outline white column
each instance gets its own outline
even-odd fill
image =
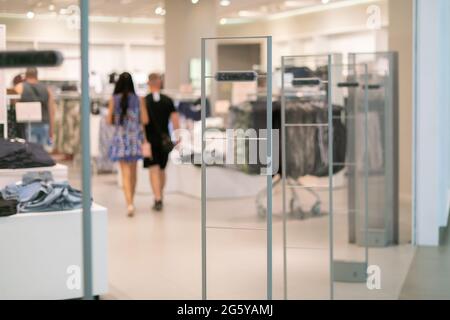
[[[412,214],[412,179],[413,171],[412,167],[413,143],[413,72],[413,0],[389,0],[389,15],[388,42],[389,50],[398,52],[399,58],[398,74],[399,80],[399,163],[399,187],[400,213]]]
[[[216,1],[208,0],[200,0],[197,4],[193,4],[188,0],[168,0],[164,2],[166,7],[165,26],[165,85],[167,89],[179,89],[180,85],[189,83],[189,68],[190,60],[194,58],[201,59],[201,37],[216,37],[217,31],[217,24],[216,13],[217,5]],[[215,69],[217,58],[215,42],[210,42],[211,44],[207,52],[213,71]]]
[[[7,131],[8,133],[7,124],[7,118],[6,91],[5,72],[2,70],[0,70],[0,123],[2,123],[4,132],[3,132],[5,139],[7,136]],[[0,25],[0,51],[5,50],[6,50],[6,26],[4,25]]]
[[[448,128],[450,118],[448,109],[450,108],[448,96],[448,65],[450,61],[450,54],[448,46],[450,28],[448,22],[450,11],[447,0],[416,0],[416,45],[417,49],[415,59],[415,92],[416,96],[415,107],[415,197],[416,219],[416,241],[418,245],[426,245],[435,246],[439,244],[439,228],[447,225],[448,210],[449,164],[449,140],[450,132]]]

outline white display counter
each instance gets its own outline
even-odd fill
[[[236,170],[219,167],[207,167],[207,199],[223,199],[249,197],[255,197],[258,193],[266,187],[267,176],[249,175]],[[178,165],[174,164],[169,161],[166,171],[167,172],[166,193],[179,193],[197,198],[201,198],[201,168],[190,164]],[[141,160],[138,164],[138,178],[136,192],[147,194],[152,193],[149,178],[149,173],[148,169],[144,169]],[[121,187],[121,174],[119,169],[118,178],[118,183]]]
[[[81,210],[60,212],[20,214],[9,217],[0,217],[0,300],[9,299],[77,299],[83,296],[81,289],[72,286],[78,279],[77,269],[82,271],[82,215]],[[107,209],[94,204],[92,208],[93,278],[93,290],[96,297],[108,292],[107,269]]]
[[[258,175],[250,175],[240,171],[228,168],[215,166],[207,167],[207,199],[230,199],[252,197],[256,197],[258,193],[266,188],[267,177]],[[178,193],[200,199],[201,197],[201,168],[190,164],[177,165],[169,162],[166,170],[167,177],[165,193]],[[144,194],[152,194],[149,178],[149,170],[143,168],[142,162],[138,162],[138,178],[136,192]],[[326,188],[329,182],[328,177],[318,178],[320,177],[305,176],[298,181],[303,185]],[[346,171],[344,170],[333,176],[334,184],[334,188],[343,188],[346,184]],[[120,187],[122,186],[120,173],[119,169],[118,178],[118,183]]]
[[[55,166],[51,167],[28,168],[24,169],[0,169],[0,188],[3,188],[8,185],[16,183],[21,181],[24,174],[30,172],[35,172],[48,171],[52,173],[53,177],[56,182],[67,181],[68,179],[68,167],[64,165],[60,164],[56,164]]]

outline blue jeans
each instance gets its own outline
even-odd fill
[[[39,212],[45,212],[62,211],[78,209],[82,208],[82,195],[80,191],[73,189],[67,182],[55,183],[48,184],[40,183],[40,190],[33,189],[39,192],[33,196],[29,198],[30,200],[26,202],[19,202],[18,207],[18,213]]]
[[[10,184],[0,191],[4,200],[14,200],[18,201],[17,213],[40,212],[64,211],[66,210],[80,209],[82,206],[82,193],[70,186],[68,182],[56,183],[52,181],[52,176],[50,172],[43,172],[39,173],[31,173],[25,174],[21,184]]]
[[[42,123],[40,123],[30,124],[31,128],[31,134],[26,136],[29,137],[29,142],[36,143],[42,146],[46,146],[50,145],[49,129],[50,129],[48,124]],[[27,127],[27,131],[29,130]]]

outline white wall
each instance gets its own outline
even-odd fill
[[[201,1],[194,7],[190,1],[180,0],[171,0],[166,2],[166,7],[167,13],[165,17],[165,58],[167,62],[166,66],[165,83],[166,89],[178,90],[181,85],[189,83],[190,77],[189,67],[191,59],[201,59],[201,38],[206,37],[216,37],[217,33],[217,20],[216,11],[217,7],[215,1]],[[217,56],[216,43],[210,41],[206,46],[206,59],[210,61],[213,70],[217,70]]]
[[[305,14],[277,19],[263,20],[250,23],[224,25],[219,28],[219,36],[240,36],[273,35],[273,67],[280,67],[282,55],[297,55],[318,54],[332,52],[345,54],[349,52],[359,52],[384,51],[388,49],[388,36],[387,27],[389,23],[388,0],[379,0],[343,8]],[[381,9],[381,29],[373,31],[367,27],[367,23],[369,15],[367,11],[368,7],[375,4]]]
[[[124,71],[149,73],[155,71],[164,72],[164,51],[163,34],[163,25],[101,22],[91,22],[90,69],[102,75],[106,75],[114,71],[119,72]],[[68,28],[65,21],[57,19],[34,19],[4,18],[0,17],[0,24],[5,24],[7,29],[7,50],[42,49],[56,49],[62,51],[65,57],[65,63],[60,67],[40,70],[40,78],[47,80],[79,80],[80,74],[79,31]],[[23,70],[7,70],[6,80],[9,84],[13,77]]]
[[[363,30],[330,35],[325,35],[313,37],[306,37],[302,39],[297,39],[289,41],[275,41],[273,51],[274,62],[273,60],[274,67],[280,67],[281,57],[285,55],[311,55],[331,52],[343,54],[345,64],[349,52],[365,52],[386,51],[388,47],[387,42],[387,29],[383,28],[376,32]]]
[[[279,19],[259,21],[245,24],[219,26],[218,33],[223,36],[271,34],[274,38],[274,67],[279,67],[281,56],[285,54],[311,54],[332,51],[344,53],[362,51],[387,50],[387,35],[388,11],[387,0],[379,0],[372,3]],[[139,69],[146,73],[152,71],[164,71],[164,25],[97,22],[91,22],[91,68],[100,73],[109,73],[114,69],[118,71],[125,69],[132,71]],[[60,69],[42,71],[42,75],[48,79],[78,79],[79,67],[78,48],[71,45],[79,42],[79,31],[68,29],[65,21],[57,19],[52,20],[5,18],[0,17],[0,24],[7,24],[8,49],[26,49],[55,48],[62,49],[69,59]],[[367,29],[367,7],[374,3],[380,6],[383,29],[376,32]],[[7,80],[11,79],[18,70],[8,72]]]

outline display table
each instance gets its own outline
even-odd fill
[[[51,167],[30,168],[22,169],[0,169],[0,188],[3,188],[8,185],[16,183],[22,180],[22,176],[26,173],[31,172],[35,172],[48,171],[52,173],[53,177],[56,182],[64,181],[68,181],[68,167],[64,165],[60,164],[56,164],[55,166]]]
[[[260,191],[266,189],[267,177],[259,175],[250,175],[240,171],[228,168],[215,166],[207,167],[207,199],[229,199],[251,197],[256,197]],[[166,170],[167,177],[165,193],[178,193],[201,199],[201,168],[190,164],[177,165],[169,162]],[[143,168],[142,162],[138,162],[138,168],[136,193],[152,194],[149,178],[149,170]],[[299,180],[304,185],[326,188],[329,182],[328,177],[319,178],[319,177],[306,176]],[[334,188],[343,188],[346,184],[346,171],[344,170],[333,176],[334,184]],[[118,175],[118,183],[120,187],[122,186],[120,169]]]
[[[69,286],[78,275],[76,270],[82,270],[82,214],[80,210],[60,212],[19,214],[9,217],[0,218],[0,300],[9,299],[76,299],[83,297],[82,290]],[[96,297],[108,292],[107,269],[107,209],[94,204],[92,208],[93,280],[93,290]]]
[[[212,166],[207,168],[207,199],[223,199],[249,197],[255,197],[258,193],[266,187],[267,176],[249,175],[236,170]],[[201,198],[201,168],[190,164],[178,165],[174,164],[169,161],[166,171],[167,177],[165,193],[179,193],[197,198]],[[136,191],[139,193],[152,193],[149,178],[149,170],[143,168],[142,162],[138,162],[138,178]],[[118,178],[118,183],[121,187],[121,174],[119,169]]]

